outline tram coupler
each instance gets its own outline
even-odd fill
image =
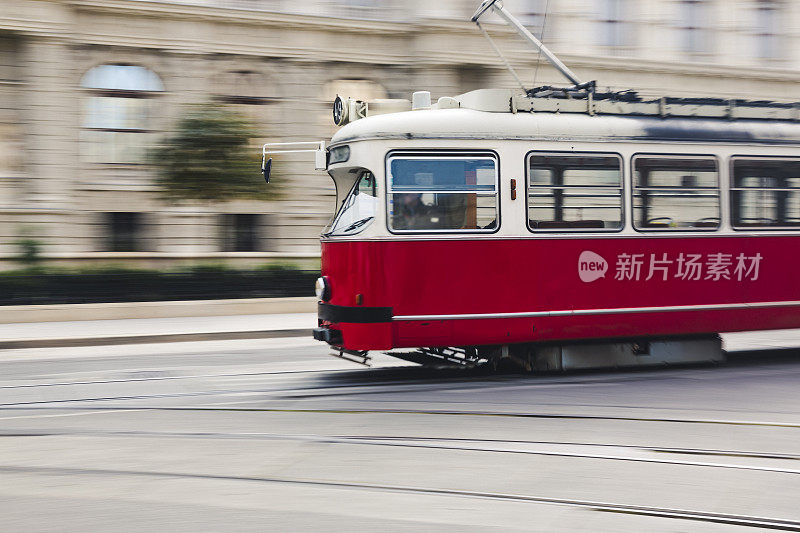
[[[344,348],[336,348],[329,354],[332,356],[369,367],[371,366],[370,362],[372,358],[368,356],[368,351],[349,350]]]
[[[338,330],[332,329],[325,327],[319,327],[312,330],[313,339],[325,342],[331,345],[341,345],[343,342],[342,332]]]

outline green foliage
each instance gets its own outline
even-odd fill
[[[289,262],[276,261],[262,265],[256,269],[261,270],[276,272],[281,272],[300,271],[301,269],[297,264]]]
[[[301,273],[311,271],[318,271],[319,267],[306,268],[288,261],[275,261],[252,267],[231,266],[218,262],[206,262],[174,266],[167,268],[145,268],[117,263],[102,263],[73,267],[39,264],[25,264],[19,269],[0,271],[0,278],[27,275],[32,275],[44,277],[51,276],[64,276],[133,275],[167,276],[178,274],[205,275],[242,275],[252,272],[268,272],[278,274],[284,274]]]
[[[235,270],[222,263],[203,263],[190,266],[186,271],[196,274],[223,274]]]
[[[0,309],[4,305],[17,305],[133,301],[192,300],[312,296],[314,281],[319,275],[319,271],[286,269],[279,270],[239,269],[218,265],[209,264],[170,270],[146,270],[126,268],[115,265],[100,265],[75,269],[67,269],[51,267],[31,267],[15,271],[0,271]]]
[[[15,243],[18,250],[16,257],[16,261],[27,267],[33,267],[39,264],[42,260],[41,253],[41,242],[34,239],[27,238],[19,240]]]
[[[160,169],[156,182],[168,200],[197,200],[207,202],[221,202],[238,199],[267,200],[275,189],[266,185],[260,175],[260,152],[250,146],[250,139],[256,136],[251,124],[226,106],[214,104],[195,105],[179,122],[175,131],[153,153],[153,163]]]
[[[154,273],[158,272],[157,270],[141,268],[115,263],[108,264],[98,264],[69,269],[63,268],[52,273],[59,274],[84,275],[116,275],[139,274]]]

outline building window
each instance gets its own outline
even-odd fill
[[[465,157],[461,156],[411,156],[397,155],[390,158],[387,167],[389,228],[393,231],[404,232],[427,231],[454,232],[491,232],[497,230],[498,194],[498,177],[496,159],[492,154]]]
[[[733,226],[740,229],[787,227],[797,228],[800,224],[800,161],[762,158],[745,159],[736,157],[733,161],[733,185],[731,194]]]
[[[91,163],[145,163],[147,149],[152,145],[153,125],[157,112],[154,97],[163,92],[164,88],[158,76],[150,70],[140,66],[113,64],[108,64],[93,68],[86,73],[80,85],[88,92],[84,107],[81,138],[81,153],[84,161]]]
[[[679,23],[678,27],[681,51],[691,54],[709,53],[708,6],[706,0],[680,0],[679,5]]]
[[[532,154],[529,159],[528,192],[528,223],[531,230],[615,230],[622,227],[622,158],[613,154],[554,154],[550,155]]]
[[[216,98],[225,103],[232,104],[255,105],[262,105],[268,103],[270,96],[268,93],[269,87],[266,81],[262,75],[256,72],[247,70],[236,70],[225,73],[219,84],[219,93]]]
[[[754,33],[754,53],[758,59],[773,59],[778,58],[780,54],[779,39],[779,7],[778,2],[767,0],[758,0],[756,3],[754,20],[755,24]]]
[[[719,178],[716,158],[710,157],[673,156],[636,156],[633,161],[634,175],[633,204],[633,221],[635,229],[652,230],[716,230],[720,224]]]
[[[115,252],[130,252],[141,251],[142,223],[142,214],[135,212],[112,212],[106,214],[107,223],[106,226],[108,231],[106,249]]]
[[[630,34],[631,28],[628,22],[630,5],[627,0],[603,0],[600,2],[599,25],[599,41],[601,46],[612,48],[620,48],[630,45]]]
[[[222,228],[223,231],[222,244],[223,251],[230,252],[248,252],[261,251],[262,231],[262,215],[258,214],[240,214],[227,214],[223,215]]]

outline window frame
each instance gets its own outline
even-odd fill
[[[158,114],[149,110],[148,115],[150,123],[145,128],[111,127],[96,125],[86,125],[92,100],[105,98],[139,100],[153,102],[153,107],[157,106],[154,102],[166,92],[162,77],[154,70],[148,66],[136,64],[111,62],[98,64],[84,72],[80,82],[80,89],[83,94],[81,101],[79,138],[79,157],[82,164],[94,166],[140,166],[149,164],[146,160],[98,161],[91,157],[82,144],[98,142],[85,140],[84,133],[91,134],[99,134],[103,136],[102,144],[107,147],[110,143],[115,143],[118,135],[124,135],[127,141],[144,141],[144,146],[150,145],[147,141],[160,132],[152,126]],[[161,86],[157,90],[151,87],[146,89],[114,88],[90,85],[85,79],[91,72],[106,66],[117,67],[128,67],[142,69],[154,76]]]
[[[476,235],[484,235],[497,233],[500,229],[502,224],[502,200],[500,155],[494,150],[466,150],[433,149],[429,150],[393,150],[386,153],[384,165],[385,170],[384,183],[386,227],[390,234],[397,235],[418,235],[422,234],[457,235],[471,234]],[[393,193],[390,185],[391,167],[391,161],[396,158],[407,159],[421,158],[438,159],[444,158],[455,159],[471,159],[481,158],[492,159],[495,164],[495,188],[494,195],[496,199],[496,223],[493,229],[428,229],[416,230],[392,229],[391,220],[389,204],[390,198]],[[435,192],[445,192],[443,191],[431,191]]]
[[[775,0],[755,0],[752,8],[754,12],[753,17],[755,21],[755,26],[752,35],[756,41],[753,44],[754,54],[754,58],[758,60],[774,61],[784,59],[786,54],[781,52],[781,46],[782,36],[780,19],[782,8],[781,3]],[[761,25],[768,20],[769,22]],[[769,23],[773,26],[768,27]]]
[[[626,160],[621,153],[613,151],[604,152],[574,151],[547,151],[531,150],[525,154],[525,218],[528,231],[535,234],[570,233],[620,233],[626,229],[626,214],[625,196],[626,182],[625,178]],[[619,193],[620,205],[620,225],[616,228],[558,228],[546,229],[532,228],[529,211],[531,206],[529,193],[531,186],[531,173],[530,158],[535,155],[545,156],[550,155],[563,157],[567,156],[582,157],[586,156],[615,157],[620,161],[620,180]],[[591,187],[591,186],[581,188],[601,188],[602,186]],[[549,186],[544,188],[554,189],[559,187]]]
[[[723,208],[722,163],[719,156],[715,154],[696,154],[638,152],[633,154],[630,159],[630,167],[631,185],[629,197],[631,208],[631,226],[634,231],[641,233],[673,233],[682,232],[713,233],[723,231]],[[635,183],[636,161],[638,157],[650,158],[681,159],[713,159],[716,165],[717,182],[716,189],[718,202],[717,210],[718,225],[714,228],[707,228],[699,227],[693,228],[671,227],[657,228],[638,228],[635,216],[635,194],[638,188]],[[682,187],[681,189],[705,190],[703,188],[693,187]]]
[[[711,30],[708,22],[709,12],[709,5],[707,0],[678,0],[677,28],[680,32],[678,46],[682,53],[692,56],[711,54]],[[698,16],[699,11],[704,12]]]
[[[757,188],[753,187],[749,188],[735,187],[735,172],[734,165],[736,160],[781,161],[795,162],[800,163],[800,157],[788,156],[766,156],[754,155],[736,154],[729,157],[729,175],[730,177],[728,186],[730,214],[730,226],[734,232],[781,232],[792,231],[796,232],[800,231],[800,226],[776,226],[746,227],[736,226],[734,223],[735,202],[734,191],[743,190],[775,190],[777,189]],[[800,194],[800,188],[796,189]]]
[[[138,211],[109,211],[103,213],[106,223],[107,235],[105,236],[104,251],[116,253],[142,252],[147,247],[143,246],[145,238],[143,235],[145,225],[144,220],[145,216],[144,212]]]
[[[262,230],[266,216],[262,213],[242,212],[231,212],[227,213],[221,213],[221,220],[219,224],[221,229],[220,250],[223,252],[263,252],[265,247],[261,245],[265,238]],[[252,220],[252,225],[248,225],[246,232],[248,237],[248,240],[239,240],[243,232],[240,232],[239,220]],[[238,244],[248,242],[251,246],[238,246]]]
[[[599,43],[602,48],[612,50],[623,50],[632,47],[631,30],[633,26],[630,19],[630,3],[623,0],[603,0],[600,6],[596,21],[599,25]]]

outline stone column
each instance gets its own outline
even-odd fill
[[[71,230],[69,220],[75,203],[73,198],[79,166],[78,157],[79,116],[76,81],[70,67],[72,63],[67,42],[57,37],[31,36],[22,44],[20,65],[25,88],[20,97],[20,115],[25,138],[25,172],[28,182],[23,202],[29,213],[22,222],[34,238],[43,242],[47,252],[71,252]]]

